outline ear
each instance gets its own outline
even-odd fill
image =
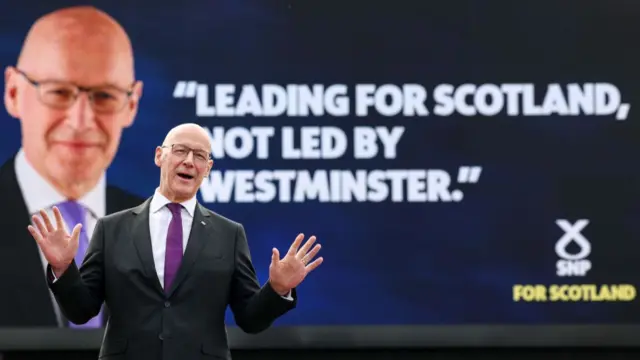
[[[17,99],[18,91],[18,79],[19,73],[12,67],[10,66],[5,69],[5,80],[4,99],[5,107],[8,113],[14,118],[19,118],[18,103]]]
[[[204,175],[204,177],[208,177],[209,176],[214,164],[214,162],[211,158],[208,162],[208,165],[207,170]]]
[[[143,81],[136,81],[132,89],[132,94],[129,100],[128,109],[129,107],[129,113],[127,117],[123,121],[122,127],[127,128],[133,124],[138,111],[139,106],[139,102],[142,96],[143,88]]]
[[[162,163],[163,152],[163,148],[159,146],[157,146],[155,152],[154,161],[157,167],[161,167]]]

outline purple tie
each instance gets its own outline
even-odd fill
[[[85,221],[86,211],[82,205],[74,201],[67,201],[57,205],[67,226],[70,233],[77,224],[82,224],[82,228],[79,237],[79,246],[75,257],[75,261],[78,267],[80,267],[84,259],[89,243],[89,239],[86,230]],[[89,320],[87,323],[80,325],[69,323],[69,327],[74,328],[94,328],[101,327],[102,310],[97,316]]]
[[[182,260],[183,254],[183,236],[181,216],[181,204],[175,203],[166,204],[172,214],[172,218],[169,225],[166,242],[164,277],[164,288],[165,292],[168,292],[177,272]]]

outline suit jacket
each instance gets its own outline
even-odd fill
[[[293,301],[282,298],[267,284],[260,286],[252,262],[245,232],[242,225],[221,216],[197,203],[191,230],[183,259],[175,279],[167,292],[162,288],[155,269],[152,252],[149,221],[150,198],[138,207],[103,217],[98,222],[84,262],[80,270],[74,262],[56,282],[48,281],[64,314],[75,323],[84,323],[97,314],[103,301],[111,312],[99,356],[106,359],[155,360],[230,359],[225,322],[225,309],[229,304],[238,326],[247,333],[258,333],[268,328],[277,318],[296,306],[296,291],[292,291]]]
[[[0,284],[0,327],[58,327],[58,322],[54,306],[54,300],[51,296],[47,284],[44,269],[37,244],[28,231],[27,226],[32,222],[20,190],[14,168],[14,157],[0,167],[0,203],[2,207],[0,214],[0,226],[3,235],[0,241],[0,273],[2,277]],[[143,199],[113,187],[106,187],[106,210],[108,214],[123,210],[138,205]]]

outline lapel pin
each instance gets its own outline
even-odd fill
[[[202,226],[203,225],[205,225],[207,224],[203,221],[201,221]]]

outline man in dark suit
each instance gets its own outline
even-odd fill
[[[0,223],[7,232],[0,241],[0,270],[6,279],[0,285],[0,327],[73,326],[59,311],[46,284],[45,273],[46,261],[33,241],[24,235],[24,227],[30,224],[30,216],[45,208],[49,213],[56,204],[73,226],[77,222],[84,224],[78,261],[82,258],[98,219],[105,215],[138,205],[142,199],[106,185],[105,174],[117,151],[122,131],[133,124],[142,92],[142,84],[134,78],[132,49],[128,36],[119,24],[106,14],[90,7],[74,7],[56,11],[38,19],[27,34],[16,66],[8,66],[5,71],[4,102],[7,112],[21,122],[22,144],[18,153],[0,168],[0,201],[12,209],[2,213]],[[83,327],[102,327],[103,313]]]
[[[111,311],[100,355],[121,359],[142,360],[179,359],[230,358],[224,319],[227,304],[232,309],[237,325],[247,333],[257,333],[266,329],[280,316],[295,307],[297,299],[295,289],[313,269],[321,264],[322,257],[312,261],[320,249],[313,236],[300,248],[304,235],[299,234],[282,260],[277,249],[273,249],[268,282],[261,288],[256,276],[243,226],[205,208],[196,201],[196,194],[203,180],[210,172],[213,162],[210,158],[211,141],[205,130],[196,124],[185,124],[171,130],[162,145],[156,148],[155,163],[161,169],[160,184],[152,197],[137,207],[106,216],[99,220],[80,270],[74,259],[82,227],[79,223],[69,235],[60,211],[54,207],[55,227],[44,210],[33,218],[35,226],[27,227],[42,250],[48,262],[48,282],[64,314],[75,323],[84,323],[96,315],[104,302]]]

